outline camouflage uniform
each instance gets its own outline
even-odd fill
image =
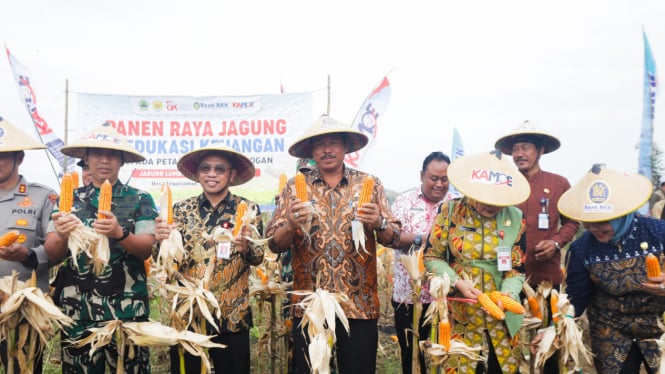
[[[67,340],[76,340],[87,334],[86,329],[103,326],[104,322],[117,319],[125,321],[147,321],[149,316],[149,304],[145,270],[143,261],[125,251],[121,243],[109,238],[111,253],[109,263],[98,277],[92,271],[92,264],[84,253],[77,257],[78,270],[73,264],[71,256],[66,259],[55,282],[54,299],[62,308],[65,314],[73,318],[76,323],[63,331],[63,373],[92,373],[103,372],[105,363],[115,370],[117,351],[113,343],[89,356],[87,347],[79,349],[65,348]],[[148,193],[118,182],[113,186],[112,211],[117,217],[119,224],[135,234],[154,233],[157,213],[153,199]],[[73,213],[88,227],[95,221],[98,203],[99,189],[90,185],[75,189]],[[150,373],[149,352],[147,348],[134,348],[134,352],[125,352],[124,372],[133,373]],[[55,231],[52,223],[48,231]]]

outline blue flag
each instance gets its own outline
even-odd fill
[[[451,161],[456,159],[456,158],[464,156],[464,148],[461,137],[456,127],[454,127],[453,132],[453,141],[451,155],[450,154]],[[456,194],[456,190],[452,184],[449,184],[449,191]]]
[[[638,173],[652,180],[652,159],[653,137],[653,125],[655,101],[658,87],[655,61],[652,54],[646,34],[643,31],[645,61],[643,97],[643,114],[640,139],[639,148],[639,152]]]

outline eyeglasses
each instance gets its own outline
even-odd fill
[[[223,165],[214,165],[214,166],[207,164],[203,163],[198,166],[198,170],[200,173],[207,174],[212,170],[214,169],[215,174],[219,175],[224,174],[229,170],[232,169]]]

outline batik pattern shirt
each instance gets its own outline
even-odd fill
[[[518,225],[517,241],[511,246],[512,271],[496,272],[497,253],[496,249],[503,240],[503,235],[497,224],[497,218],[487,218],[480,216],[463,198],[452,200],[443,204],[432,226],[424,256],[428,269],[432,269],[428,262],[443,264],[455,273],[450,285],[460,278],[467,278],[480,290],[485,293],[497,290],[510,293],[513,298],[517,299],[524,281],[523,270],[523,242],[524,221],[504,222],[503,225]],[[485,353],[489,351],[485,337],[485,332],[489,333],[499,364],[504,373],[515,373],[519,367],[522,355],[522,349],[518,343],[518,334],[511,338],[505,323],[488,316],[479,305],[453,301],[450,305],[455,323],[453,335],[462,338],[466,344],[473,347],[482,346]],[[449,368],[456,368],[458,373],[475,373],[477,364],[462,357],[453,357],[447,363]]]
[[[230,193],[216,206],[212,206],[209,200],[203,194],[183,200],[174,204],[174,223],[182,236],[187,256],[179,266],[179,271],[196,280],[203,279],[206,268],[211,260],[215,263],[210,282],[209,289],[217,298],[222,314],[222,318],[219,326],[222,332],[232,332],[247,331],[252,325],[252,315],[250,306],[249,287],[249,276],[252,265],[259,265],[263,260],[263,248],[250,242],[248,250],[245,256],[238,252],[234,251],[232,245],[230,259],[217,258],[216,245],[203,237],[210,234],[214,228],[219,226],[233,230],[235,223],[235,214],[239,203],[243,201],[248,205],[248,209],[256,214],[254,223],[250,223],[259,231],[251,233],[254,240],[260,238],[263,230],[259,206],[243,198]]]
[[[652,372],[656,372],[660,364],[660,351],[654,339],[658,339],[662,333],[657,323],[665,311],[665,297],[650,294],[642,290],[641,283],[647,283],[645,259],[649,253],[656,255],[662,264],[665,244],[665,221],[640,216],[636,216],[627,234],[616,244],[599,242],[588,231],[570,245],[566,260],[567,265],[566,290],[578,316],[586,310],[589,323],[592,350],[598,373],[619,373],[633,343],[635,341],[649,365]]]
[[[387,219],[397,239],[401,225],[391,214],[383,186],[378,178],[357,170],[345,167],[341,181],[335,186],[330,186],[324,181],[320,172],[316,169],[305,173],[308,191],[314,211],[311,227],[308,232],[298,231],[290,248],[279,248],[270,240],[270,249],[278,253],[291,249],[294,282],[293,290],[316,291],[318,278],[318,288],[332,292],[346,294],[350,300],[342,305],[347,318],[358,319],[379,319],[380,311],[377,284],[376,242],[374,230],[367,225],[363,225],[366,238],[365,249],[368,253],[354,247],[352,236],[352,223],[364,178],[371,177],[376,181],[370,200],[378,205],[381,215]],[[287,213],[295,198],[294,178],[291,178],[283,190],[273,217],[267,228],[266,237],[273,236],[276,230],[287,223]],[[303,298],[295,295],[291,298],[294,304]],[[296,309],[296,316],[301,316],[302,310]],[[380,243],[387,246],[392,243]]]
[[[93,323],[117,319],[124,320],[140,320],[149,317],[148,292],[144,261],[127,252],[120,242],[107,238],[111,252],[109,262],[98,276],[94,274],[92,261],[84,254],[78,254],[76,259],[68,257],[59,272],[55,284],[55,298],[63,309],[64,313],[80,323],[67,330],[69,337],[76,337],[83,332],[79,327]],[[150,194],[118,182],[112,187],[112,205],[111,210],[117,218],[119,224],[135,234],[154,234],[155,229],[156,207]],[[74,190],[73,212],[85,225],[91,227],[96,219],[98,207],[99,189],[91,184]],[[55,231],[52,221],[49,226],[49,232]]]
[[[391,208],[394,215],[402,224],[402,228],[405,233],[421,234],[424,244],[428,235],[433,221],[441,204],[446,201],[459,196],[457,193],[447,192],[443,200],[437,203],[431,203],[426,199],[420,187],[405,192],[397,196],[394,201]],[[413,304],[412,296],[413,292],[410,282],[410,278],[406,269],[401,263],[399,250],[394,250],[393,273],[393,291],[392,300],[398,303],[402,303]],[[431,297],[429,293],[429,282],[426,282],[422,288],[420,301],[427,304],[431,302]]]

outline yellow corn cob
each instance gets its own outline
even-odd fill
[[[381,246],[377,249],[376,254],[376,256],[379,257],[385,252],[386,248],[385,246]]]
[[[420,274],[424,274],[426,269],[425,270],[424,257],[424,249],[420,249],[422,250],[419,250],[417,255],[418,261],[418,267]]]
[[[504,310],[512,312],[518,314],[525,314],[525,308],[518,302],[514,300],[509,296],[503,294],[499,291],[491,291],[490,296],[491,300],[498,304],[500,303]]]
[[[79,186],[80,178],[78,172],[74,171],[72,171],[68,173],[71,175],[72,181],[73,189],[77,189]]]
[[[523,289],[524,293],[527,297],[527,299],[531,313],[533,317],[538,318],[542,320],[543,314],[535,292],[532,287],[527,283],[529,282],[524,282],[522,289]]]
[[[450,347],[451,339],[451,329],[450,322],[446,320],[447,321],[440,321],[438,327],[438,343],[445,347],[446,351],[449,351]]]
[[[62,212],[67,213],[71,212],[72,207],[73,203],[73,192],[74,188],[73,184],[72,175],[68,173],[63,175],[61,182],[61,188],[59,202],[59,210]]]
[[[486,293],[482,293],[478,295],[477,299],[479,303],[487,312],[491,316],[498,320],[505,320],[505,314],[491,299]]]
[[[555,323],[559,321],[558,310],[558,293],[554,290],[553,290],[550,297],[550,304],[552,319]]]
[[[286,174],[282,173],[279,178],[278,189],[278,194],[281,194],[287,182],[287,178]]]
[[[268,283],[268,277],[264,271],[260,268],[256,268],[256,273],[262,284],[265,285]]]
[[[107,180],[103,182],[100,188],[100,192],[98,202],[98,211],[111,211],[112,187],[110,183],[107,178]],[[98,219],[102,219],[109,218],[104,215],[98,213]]]
[[[242,227],[242,220],[245,215],[247,211],[247,204],[243,201],[237,205],[235,217],[235,224],[233,230],[233,237],[237,236],[240,232]]]
[[[33,270],[31,276],[29,284],[29,287],[37,287],[37,277],[36,272],[37,271]]]
[[[167,224],[171,225],[172,223],[173,225],[173,206],[172,193],[170,187],[167,183],[163,183],[161,189],[161,193],[166,193],[167,199],[167,206],[165,207],[161,207],[159,208],[166,209],[167,209],[166,220]]]
[[[18,238],[20,234],[21,233],[17,230],[10,230],[1,237],[0,238],[0,247],[3,247],[8,246],[15,242]]]
[[[370,202],[375,182],[373,177],[365,177],[362,186],[360,194],[358,201],[358,207],[360,208],[364,204]]]
[[[146,277],[149,276],[151,268],[151,258],[147,258],[149,259],[144,260],[144,268],[146,273]]]
[[[299,199],[303,202],[307,201],[307,188],[304,174],[298,172],[295,176],[294,180],[296,196]]]
[[[645,261],[646,265],[647,276],[650,277],[657,277],[661,275],[661,269],[659,261],[657,257],[651,253],[649,253],[646,257]]]

